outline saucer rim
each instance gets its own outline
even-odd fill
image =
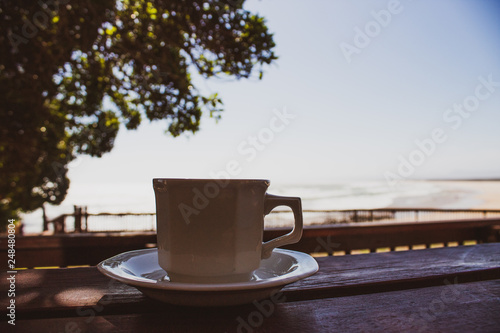
[[[277,287],[292,283],[312,275],[316,273],[319,269],[318,263],[313,257],[306,253],[285,249],[277,248],[273,250],[273,254],[283,255],[295,258],[299,266],[297,270],[292,271],[276,277],[255,281],[236,282],[199,284],[195,283],[172,282],[164,283],[157,283],[153,280],[147,281],[141,281],[137,279],[124,277],[113,272],[113,270],[105,266],[109,261],[124,261],[120,257],[130,253],[135,256],[152,254],[157,253],[157,248],[141,249],[124,252],[104,260],[97,265],[98,270],[103,274],[111,278],[126,284],[137,287],[163,290],[178,291],[213,292],[251,290]]]

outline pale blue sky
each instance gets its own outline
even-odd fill
[[[211,118],[204,119],[200,132],[195,135],[173,138],[164,134],[165,124],[144,122],[137,131],[120,131],[113,151],[100,159],[83,157],[72,163],[70,169],[71,188],[64,205],[85,204],[85,197],[97,193],[107,193],[106,200],[113,201],[113,193],[122,193],[130,187],[115,184],[137,184],[134,191],[138,197],[144,192],[148,200],[152,199],[151,179],[157,177],[179,177],[210,178],[212,172],[223,170],[230,160],[238,161],[240,169],[235,178],[266,178],[279,183],[327,183],[352,180],[383,179],[386,172],[397,174],[401,156],[406,158],[417,149],[415,141],[430,138],[433,129],[441,128],[447,137],[414,171],[409,178],[500,178],[500,86],[474,110],[455,131],[443,118],[446,110],[474,95],[480,76],[500,83],[500,6],[494,1],[439,0],[400,1],[399,13],[391,15],[391,21],[372,38],[369,44],[347,61],[340,48],[341,42],[354,45],[355,27],[362,29],[374,22],[373,11],[387,10],[390,1],[318,1],[263,0],[247,2],[246,7],[266,17],[268,26],[275,34],[276,52],[280,58],[274,65],[266,68],[263,80],[196,80],[197,87],[208,93],[218,91],[226,107],[218,124]],[[271,124],[275,109],[286,111],[295,116],[251,161],[237,147],[249,148],[248,137],[256,135]]]

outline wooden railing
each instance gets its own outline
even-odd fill
[[[500,217],[490,219],[481,219],[454,221],[423,221],[416,223],[403,222],[399,223],[389,222],[355,223],[330,226],[331,227],[314,226],[306,228],[300,242],[284,247],[291,249],[309,253],[324,253],[331,255],[335,252],[342,252],[349,254],[361,250],[366,250],[373,252],[380,250],[392,251],[400,247],[405,247],[409,249],[436,246],[462,245],[472,241],[477,243],[500,242]],[[267,229],[263,240],[271,239],[287,232],[288,228]]]
[[[351,254],[358,250],[362,250],[374,252],[380,250],[394,250],[403,245],[409,249],[433,246],[437,243],[441,246],[460,245],[472,241],[477,243],[494,242],[500,242],[500,218],[488,218],[457,221],[423,221],[416,223],[398,222],[390,222],[351,223],[325,226],[310,226],[305,228],[300,242],[284,247],[291,249],[309,253],[320,253],[332,255],[340,252]],[[156,246],[156,232],[129,233],[82,233],[60,234],[49,236],[17,236],[15,245],[16,253],[16,266],[29,268],[36,267],[52,266],[65,267],[75,265],[94,265],[107,258],[126,251]],[[269,240],[289,231],[289,228],[274,228],[264,230],[264,240]],[[0,257],[7,258],[7,237],[3,236],[0,239]],[[8,260],[1,260],[0,268],[5,269]]]
[[[454,220],[491,218],[500,217],[500,210],[473,210],[451,209],[411,209],[399,208],[389,209],[378,209],[336,210],[303,210],[305,225],[312,225],[339,224],[366,222],[404,222]],[[152,213],[102,213],[94,214],[88,213],[86,207],[75,207],[74,214],[64,214],[54,219],[46,221],[46,226],[50,225],[55,233],[80,232],[111,232],[134,231],[154,231],[156,227],[156,215]],[[293,215],[290,211],[274,211],[266,217],[266,227],[272,227],[292,225]]]

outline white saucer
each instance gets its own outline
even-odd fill
[[[149,297],[172,304],[194,306],[222,306],[251,303],[256,300],[267,298],[276,293],[286,285],[309,276],[317,272],[319,268],[316,260],[307,254],[290,250],[274,249],[270,258],[262,260],[260,267],[254,271],[249,281],[230,283],[219,283],[201,284],[174,282],[170,282],[168,275],[158,264],[157,248],[126,252],[105,260],[98,264],[99,271],[109,277],[137,288]]]

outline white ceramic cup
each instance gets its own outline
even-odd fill
[[[270,184],[269,180],[238,179],[152,179],[156,200],[158,256],[159,264],[168,274],[171,281],[194,282],[216,282],[245,281],[250,277],[252,272],[260,266],[261,259],[268,258],[275,247],[298,242],[301,238],[303,223],[301,201],[299,197],[284,197],[267,194],[266,190]],[[294,213],[295,225],[291,232],[263,244],[264,216],[276,207],[281,205],[290,207]]]

